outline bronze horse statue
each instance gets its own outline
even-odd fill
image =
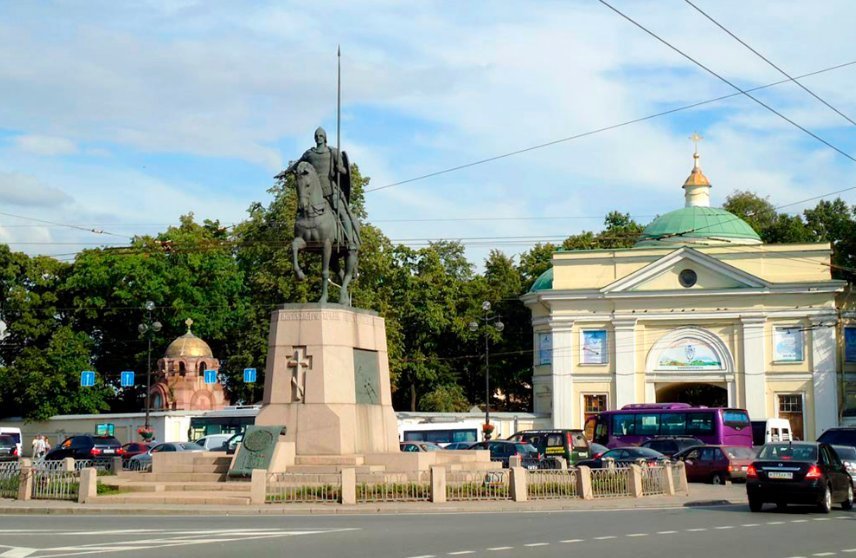
[[[331,265],[337,270],[341,282],[339,304],[350,305],[350,299],[348,289],[354,275],[357,259],[356,249],[350,248],[340,241],[341,237],[339,229],[342,225],[334,209],[323,193],[320,181],[313,165],[306,162],[299,162],[296,169],[297,211],[294,229],[294,239],[292,243],[293,266],[298,280],[305,280],[305,275],[298,262],[298,253],[302,250],[320,253],[322,258],[322,292],[318,302],[325,303],[328,298],[328,287]],[[344,271],[339,264],[339,258],[345,259]]]

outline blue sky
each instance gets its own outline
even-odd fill
[[[227,224],[242,221],[251,202],[268,203],[272,176],[311,145],[315,126],[324,125],[335,143],[337,45],[342,44],[342,144],[375,188],[727,94],[734,91],[595,1],[503,2],[354,2],[70,1],[20,2],[0,0],[0,242],[27,253],[69,256],[82,247],[123,244],[133,235],[160,232],[187,212]],[[605,213],[616,208],[643,222],[683,204],[681,185],[692,167],[690,133],[702,133],[702,167],[713,184],[714,206],[736,189],[750,189],[781,205],[855,185],[852,162],[743,96],[733,98],[431,178],[367,193],[368,218],[394,240],[418,247],[430,239],[467,239],[469,257],[478,266],[492,247],[515,255],[540,240],[558,240],[583,229],[599,230]],[[803,2],[698,0],[697,5],[793,76],[856,60],[852,31],[856,4],[845,1]],[[750,88],[781,80],[780,74],[680,0],[614,1],[615,6],[740,87]],[[757,92],[761,100],[851,155],[856,153],[856,127],[791,83]],[[856,64],[807,78],[802,83],[856,121]],[[108,231],[109,236],[12,216]],[[853,204],[856,196],[850,191],[841,197]]]

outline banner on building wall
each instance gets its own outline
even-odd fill
[[[607,330],[585,330],[581,332],[581,364],[602,364],[607,362],[608,349],[607,342]]]
[[[856,327],[844,327],[845,353],[845,362],[856,362]]]
[[[552,362],[552,334],[549,332],[540,332],[538,335],[538,365],[550,365]]]
[[[697,338],[684,338],[674,342],[661,352],[658,361],[658,369],[667,369],[698,370],[714,369],[719,370],[724,369],[720,358],[710,345]]]
[[[774,361],[785,362],[798,362],[803,361],[803,329],[797,326],[790,327],[774,328],[773,345]]]

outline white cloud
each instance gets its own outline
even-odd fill
[[[15,173],[0,172],[0,204],[18,206],[49,208],[66,205],[73,199],[61,190],[44,184],[33,176]]]
[[[73,142],[65,138],[39,135],[23,135],[15,138],[14,143],[20,149],[29,153],[46,156],[69,155],[77,152],[77,147]]]

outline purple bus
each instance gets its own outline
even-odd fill
[[[647,440],[657,436],[692,436],[708,444],[752,447],[753,443],[751,423],[747,411],[743,409],[695,407],[684,403],[658,403],[654,404],[635,404],[625,405],[622,409],[602,412],[586,421],[585,430],[586,436],[592,441],[609,447],[636,446]]]

